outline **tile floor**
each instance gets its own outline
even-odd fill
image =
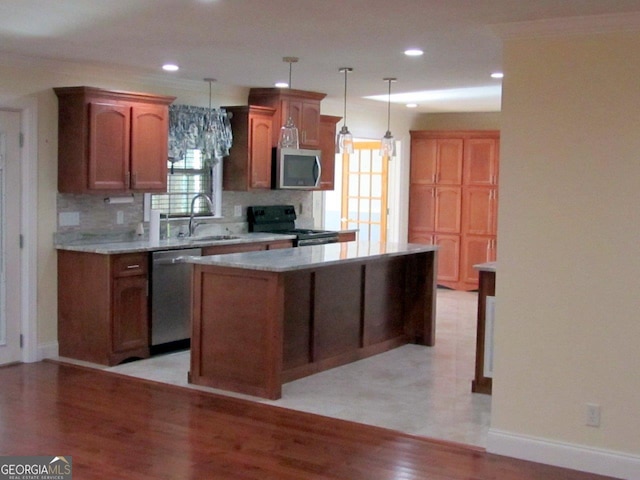
[[[477,293],[439,289],[437,299],[436,347],[407,345],[382,354],[294,381],[284,385],[282,399],[273,401],[240,395],[236,396],[274,405],[388,428],[418,435],[485,447],[491,409],[491,396],[471,393],[471,381],[474,376]],[[173,353],[106,369],[127,375],[225,394],[226,392],[187,384],[189,351]]]

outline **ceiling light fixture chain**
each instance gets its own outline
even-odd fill
[[[391,83],[397,81],[397,78],[393,77],[387,77],[382,80],[388,82],[388,97],[387,120],[387,130],[381,141],[380,154],[382,156],[386,156],[393,159],[396,155],[396,149],[395,140],[390,130],[390,116],[391,94]]]
[[[344,73],[344,108],[343,125],[336,139],[336,153],[349,154],[353,154],[354,152],[353,138],[346,124],[347,112],[347,74],[354,70],[350,67],[341,67],[338,72]]]

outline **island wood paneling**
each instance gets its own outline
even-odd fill
[[[349,263],[318,269],[314,274],[315,280],[314,293],[314,314],[313,325],[314,331],[312,357],[313,361],[320,361],[357,351],[361,346],[362,274],[362,265],[358,263]]]
[[[279,398],[281,389],[280,375],[282,368],[282,286],[278,275],[269,272],[249,271],[223,268],[214,272],[196,265],[193,287],[193,303],[190,381],[194,383],[269,398]]]
[[[435,277],[436,251],[404,254],[404,255],[335,263],[313,268],[275,272],[201,264],[194,265],[194,302],[190,382],[273,399],[280,397],[282,383],[370,356],[410,342],[432,346],[435,342]]]

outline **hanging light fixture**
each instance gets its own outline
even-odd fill
[[[278,144],[280,148],[290,148],[299,149],[299,141],[298,130],[294,123],[290,113],[288,118],[283,126],[281,127],[279,140]],[[298,62],[299,58],[297,57],[283,57],[283,61],[289,63],[289,81],[288,88],[291,89],[292,82],[291,78],[292,74],[292,64]]]
[[[381,141],[380,154],[382,156],[387,156],[391,158],[396,157],[396,149],[395,140],[393,136],[390,131],[390,106],[391,102],[390,98],[391,94],[391,83],[396,81],[398,79],[390,77],[388,77],[383,79],[383,80],[388,82],[388,115],[387,130]]]
[[[336,138],[336,153],[350,154],[354,154],[353,138],[346,124],[346,120],[347,116],[346,113],[347,91],[347,73],[353,71],[353,69],[349,67],[340,67],[339,72],[344,72],[344,106],[343,125],[339,133]]]
[[[205,160],[213,161],[215,148],[216,136],[213,125],[212,96],[212,83],[217,80],[213,78],[206,78],[203,80],[209,83],[209,100],[208,115],[206,116],[202,140],[203,149],[202,153]]]

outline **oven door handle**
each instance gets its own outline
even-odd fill
[[[334,243],[338,243],[338,236],[333,237],[310,238],[299,240],[298,239],[297,246],[309,246],[327,244]]]

